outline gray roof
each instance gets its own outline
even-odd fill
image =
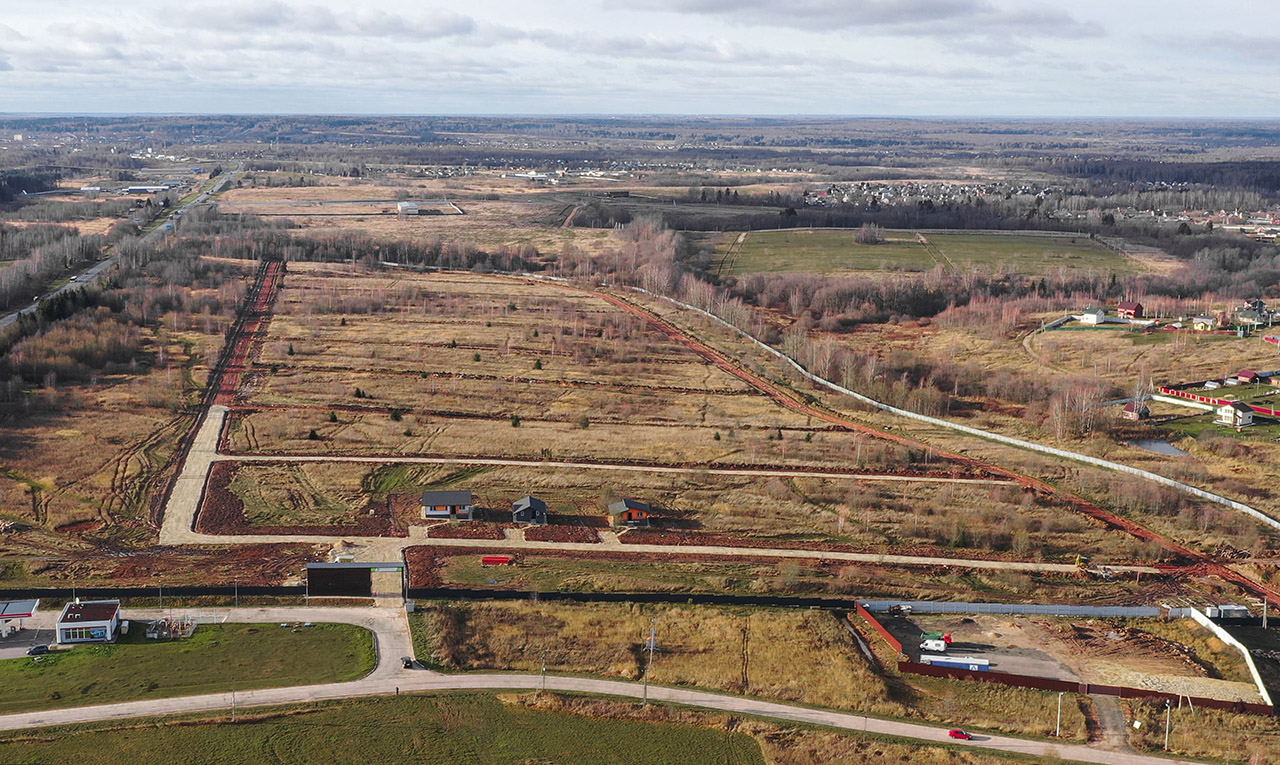
[[[636,510],[647,513],[651,512],[650,506],[645,503],[630,499],[623,499],[608,505],[608,510],[610,515],[618,515],[629,509]]]
[[[472,492],[468,490],[453,490],[451,491],[424,491],[422,495],[422,505],[427,506],[464,506],[472,504]]]
[[[525,496],[513,502],[513,511],[529,510],[531,509],[544,512],[548,509],[545,502],[533,496]]]
[[[0,618],[5,619],[9,619],[24,618],[35,613],[39,604],[39,599],[33,600],[25,600],[0,602]]]

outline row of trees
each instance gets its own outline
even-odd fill
[[[106,244],[106,238],[98,236],[81,236],[72,229],[59,226],[37,226],[17,228],[0,224],[0,261],[11,260],[15,261],[0,267],[0,308],[10,309],[30,301],[32,297],[39,294],[50,279],[74,267],[98,258]]]

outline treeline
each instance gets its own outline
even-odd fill
[[[926,201],[912,204],[863,208],[850,206],[824,207],[787,206],[779,210],[728,212],[720,210],[710,211],[700,204],[663,208],[656,212],[667,227],[687,231],[748,231],[790,228],[859,228],[866,223],[892,229],[951,229],[1080,231],[1085,227],[1073,221],[1060,221],[1047,217],[1037,208],[1014,212],[993,204],[936,203]],[[607,228],[632,222],[632,216],[626,206],[595,201],[583,206],[574,216],[573,226],[589,228]],[[745,208],[770,205],[757,196],[740,195],[739,201],[727,203]],[[781,196],[776,204],[784,204],[791,200]]]
[[[51,199],[22,200],[18,209],[0,214],[0,219],[9,220],[34,221],[55,223],[121,217],[128,213],[137,203],[131,199],[116,199],[97,201],[74,202]]]
[[[1280,193],[1280,161],[1258,160],[1231,162],[1175,162],[1139,159],[1078,159],[1060,158],[1031,163],[1031,167],[1049,173],[1091,180],[1116,181],[1134,184],[1165,183],[1172,184],[1203,184],[1225,189],[1238,189],[1252,191],[1274,198]]]
[[[58,174],[54,172],[22,170],[0,172],[0,203],[8,203],[25,192],[29,194],[53,190],[57,188]]]
[[[197,329],[207,334],[229,325],[244,292],[243,268],[201,259],[199,250],[131,239],[120,242],[117,265],[102,285],[90,285],[51,296],[0,332],[0,381],[0,399],[12,401],[29,385],[51,386],[67,382],[89,382],[98,376],[146,369],[163,350],[150,347],[149,334],[163,320],[167,329]]]
[[[18,228],[0,224],[0,261],[15,261],[0,267],[0,308],[11,308],[25,303],[40,292],[50,279],[78,265],[99,258],[106,244],[106,238],[99,236],[82,237],[74,230],[66,227],[47,225]]]

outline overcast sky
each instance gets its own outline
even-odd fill
[[[397,114],[630,113],[898,115],[1280,117],[1280,4],[1272,0],[1225,7],[1186,0],[498,0],[439,3],[428,0],[218,0],[190,1],[3,0],[0,18],[0,112],[393,113]]]

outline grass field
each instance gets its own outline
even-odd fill
[[[958,266],[967,265],[986,270],[1002,268],[1025,274],[1034,274],[1061,269],[1102,272],[1129,273],[1139,270],[1135,263],[1092,242],[1086,237],[999,235],[968,233],[931,234],[926,237]]]
[[[995,730],[1043,734],[1052,727],[1054,695],[979,684],[882,674],[865,659],[837,616],[829,612],[685,606],[583,605],[496,602],[465,604],[429,603],[411,616],[417,658],[444,668],[466,670],[488,669],[539,670],[544,652],[548,671],[639,679],[647,662],[643,646],[652,622],[656,629],[657,649],[648,676],[655,683],[698,687],[896,717],[910,717]],[[1081,711],[1064,705],[1063,729],[1071,739],[1083,735],[1084,721]]]
[[[441,586],[534,590],[539,591],[827,594],[841,594],[867,598],[948,599],[979,598],[1011,602],[1058,602],[1096,605],[1111,604],[1155,603],[1168,596],[1171,586],[1186,597],[1197,594],[1190,582],[1120,579],[1087,581],[1071,575],[1047,576],[990,570],[924,572],[920,570],[838,562],[785,561],[777,562],[736,562],[701,558],[696,560],[664,559],[662,566],[638,557],[628,560],[613,554],[606,559],[591,551],[575,558],[565,554],[524,552],[518,565],[499,568],[481,566],[479,554],[443,556],[435,574]],[[418,559],[411,553],[411,566]]]
[[[233,725],[222,720],[54,730],[27,732],[0,745],[0,759],[7,763],[75,762],[113,764],[123,762],[174,761],[199,764],[262,762],[399,762],[493,765],[522,765],[542,763],[702,765],[723,762],[764,765],[759,745],[748,735],[687,724],[595,719],[581,715],[535,710],[483,694],[445,694],[357,700],[267,713],[249,712]]]
[[[46,656],[0,661],[1,712],[5,713],[229,691],[234,683],[237,690],[337,682],[355,679],[372,670],[375,660],[373,641],[369,631],[349,625],[324,624],[295,630],[273,624],[255,625],[226,624],[198,626],[192,638],[170,642],[145,640],[143,622],[134,622],[129,634],[113,645],[89,645],[54,651]]]
[[[751,232],[742,235],[729,233],[720,249],[723,259],[723,269],[714,265],[712,270],[727,275],[790,272],[834,273],[844,271],[926,271],[939,265],[938,261],[907,232],[894,232],[885,242],[875,245],[856,244],[853,240],[855,231],[810,230],[804,231]]]
[[[1025,274],[1039,274],[1060,269],[1131,273],[1140,270],[1136,263],[1094,244],[1086,238],[1026,235],[998,235],[971,233],[927,234],[927,240],[939,250],[936,255],[918,241],[913,231],[887,231],[885,242],[873,246],[854,243],[852,230],[800,230],[796,231],[754,231],[740,239],[738,234],[728,234],[718,248],[722,262],[713,266],[714,270],[726,275],[799,271],[829,274],[866,271],[926,271],[939,266],[949,269],[977,268],[988,271],[1002,269]]]

